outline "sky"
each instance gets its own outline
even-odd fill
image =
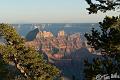
[[[89,15],[87,10],[85,9],[88,7],[89,7],[85,1],[86,0],[0,0],[0,22],[5,23],[95,23],[103,20],[103,18],[107,15],[118,15],[118,13],[112,12],[103,13],[99,12],[100,13],[96,14]]]

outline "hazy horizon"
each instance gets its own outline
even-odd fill
[[[84,1],[86,0],[2,0],[0,3],[0,23],[9,23],[13,24],[18,23],[96,23],[102,21],[105,16],[108,15],[112,16],[113,15],[118,15],[118,12],[110,12],[104,13],[98,12],[98,14],[95,14],[89,15],[87,10],[85,9],[90,6]]]

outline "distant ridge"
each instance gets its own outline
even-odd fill
[[[36,37],[36,36],[39,31],[38,27],[37,29],[36,27],[35,29],[29,32],[26,36],[26,40],[29,41],[33,41]]]

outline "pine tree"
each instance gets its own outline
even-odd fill
[[[8,80],[13,80],[13,79],[20,80],[52,80],[59,77],[60,73],[59,69],[57,69],[54,65],[53,67],[50,63],[49,65],[45,60],[44,61],[42,55],[33,49],[31,48],[27,48],[25,45],[25,40],[19,36],[19,35],[14,28],[11,27],[13,26],[6,24],[0,24],[0,36],[4,38],[5,40],[5,44],[1,44],[0,47],[0,51],[1,55],[2,63],[0,63],[1,66],[0,65],[0,69],[1,71],[0,70],[0,75],[3,73],[1,73],[3,70],[4,73],[4,70],[8,72],[6,73],[10,73],[11,74],[7,74],[5,73],[3,77],[9,75]],[[3,66],[4,66],[6,67],[1,67]],[[7,79],[5,79],[3,80],[7,80]],[[1,68],[6,68],[4,69]]]
[[[112,79],[111,74],[115,74],[116,72],[120,77],[120,19],[119,15],[118,17],[110,17],[106,16],[103,21],[104,22],[99,22],[100,27],[99,25],[101,31],[96,30],[93,28],[92,27],[91,34],[90,33],[86,33],[85,36],[88,41],[88,44],[93,48],[95,48],[95,50],[100,50],[101,52],[101,56],[98,58],[93,59],[93,61],[91,64],[87,59],[83,62],[85,62],[85,67],[84,71],[85,73],[85,78],[88,80],[94,80],[98,74],[102,75],[106,75],[110,77],[110,80]],[[118,9],[119,9],[120,5],[120,1],[118,0],[95,0],[98,2],[92,2],[92,0],[86,0],[87,2],[90,6],[91,7],[86,9],[88,10],[91,15],[91,13],[93,14],[98,12],[99,11],[104,12],[114,10],[114,11]]]

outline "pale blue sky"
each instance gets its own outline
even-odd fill
[[[95,22],[102,21],[102,20],[106,14],[110,14],[109,13],[109,12],[104,14],[99,12],[97,15],[88,15],[87,10],[86,12],[86,7],[88,7],[87,2],[86,4],[85,0],[0,0],[0,22],[13,23],[55,23],[76,23]],[[112,13],[109,15],[113,15],[114,14]],[[116,16],[117,14],[118,13],[114,13]]]

